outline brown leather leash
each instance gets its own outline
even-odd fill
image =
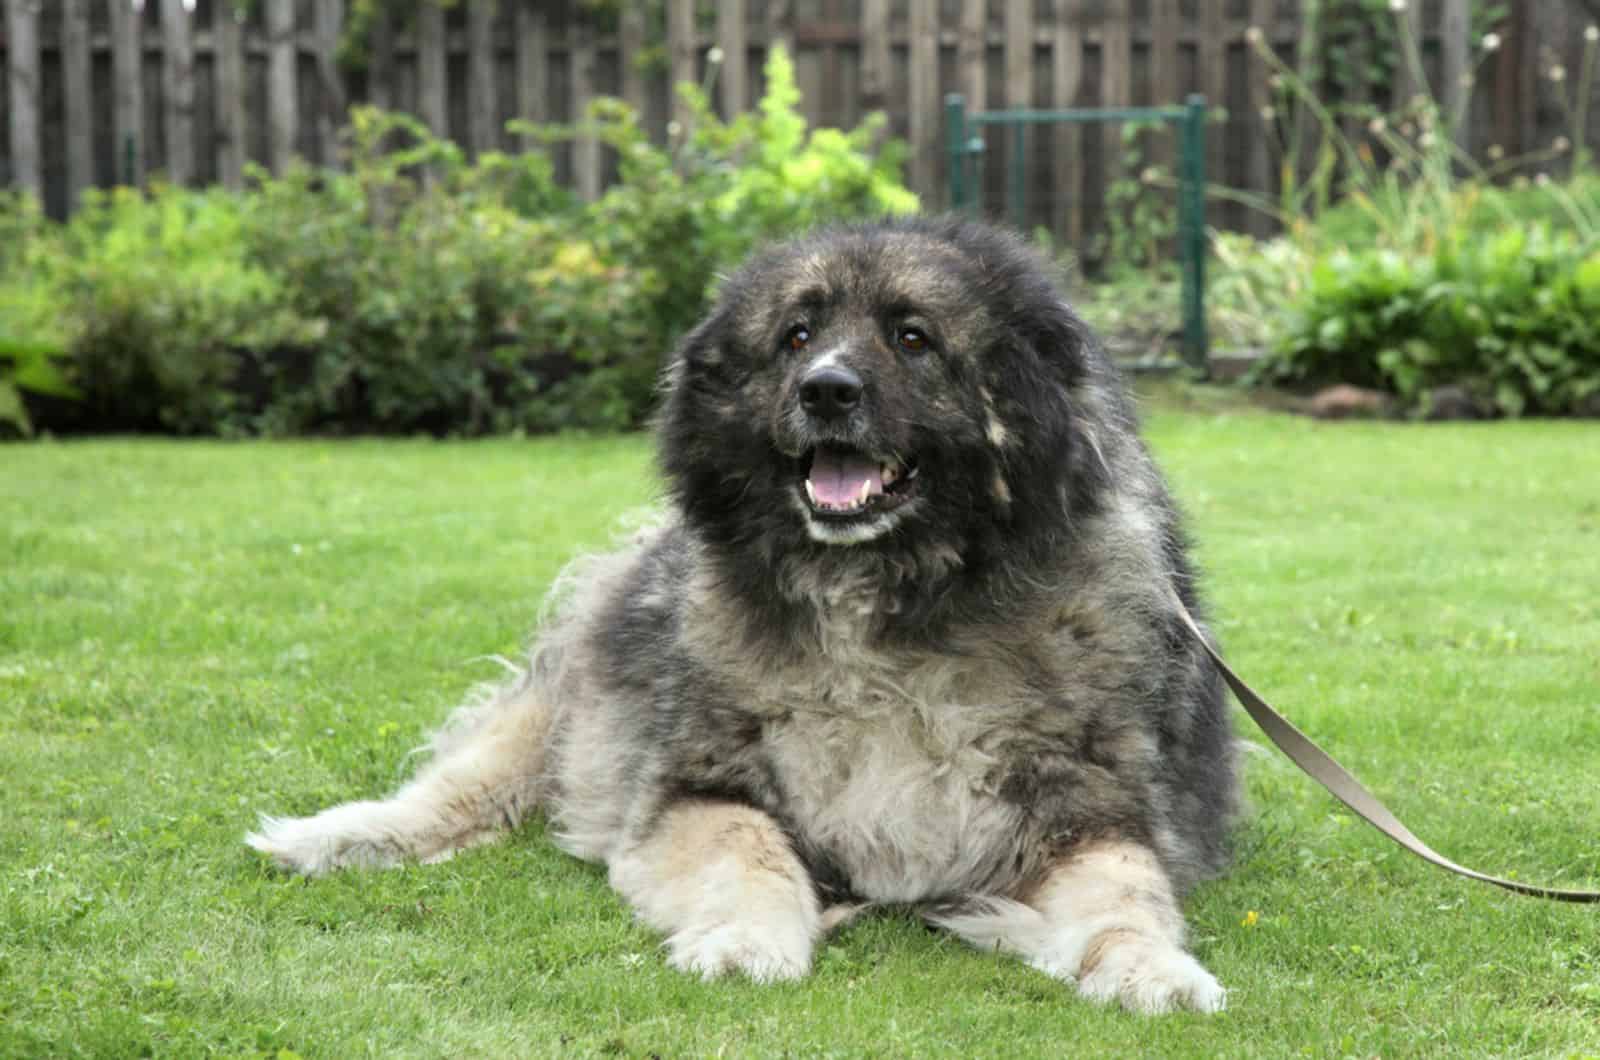
[[[1600,891],[1565,890],[1533,885],[1485,874],[1465,867],[1441,855],[1415,836],[1389,809],[1327,753],[1280,714],[1228,666],[1181,602],[1177,603],[1184,622],[1218,668],[1225,681],[1252,719],[1293,763],[1358,815],[1393,841],[1424,860],[1456,874],[1521,894],[1567,902],[1584,903],[1600,902]]]

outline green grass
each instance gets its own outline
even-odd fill
[[[1189,901],[1195,951],[1232,991],[1226,1014],[1143,1019],[1082,1003],[1069,989],[1004,958],[971,951],[901,915],[863,920],[824,945],[809,981],[774,987],[692,981],[667,969],[653,934],[635,925],[598,870],[556,853],[537,828],[441,865],[302,881],[271,872],[239,841],[259,810],[300,813],[386,790],[408,773],[407,754],[471,683],[495,671],[476,657],[516,651],[551,577],[573,553],[601,545],[653,492],[645,438],[482,442],[216,443],[110,440],[0,448],[0,1054],[522,1055],[822,1055],[1564,1056],[1600,1054],[1600,912],[1504,895],[1432,870],[1357,823],[1272,752],[1248,756],[1251,815],[1239,831],[1237,867]],[[1228,651],[1240,670],[1371,785],[1426,839],[1469,865],[1544,881],[1595,885],[1600,870],[1600,431],[1584,423],[1529,422],[1471,426],[1327,425],[1195,400],[1153,415],[1149,434],[1191,516]]]

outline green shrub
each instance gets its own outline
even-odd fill
[[[1431,389],[1447,384],[1463,387],[1484,404],[1508,415],[1570,413],[1600,392],[1600,249],[1541,223],[1514,226],[1486,239],[1467,229],[1439,243],[1433,254],[1408,256],[1385,248],[1335,252],[1314,265],[1304,292],[1282,318],[1283,333],[1262,369],[1267,379],[1295,382],[1345,382],[1391,390],[1413,405],[1423,402]]]
[[[650,143],[630,109],[615,101],[600,101],[578,129],[545,130],[543,135],[595,135],[617,152],[621,180],[578,216],[575,226],[594,255],[593,283],[562,284],[547,276],[535,322],[552,331],[540,335],[541,344],[571,351],[582,367],[544,406],[564,419],[589,409],[585,417],[601,427],[639,424],[648,412],[664,354],[705,311],[719,278],[761,243],[823,224],[916,210],[918,199],[901,184],[903,145],[882,138],[883,116],[874,115],[850,133],[828,128],[807,131],[790,60],[782,49],[774,49],[765,67],[767,89],[758,109],[722,123],[696,85],[679,85],[690,112],[689,124],[672,150]]]
[[[434,139],[411,118],[359,108],[353,115],[351,168],[338,174],[297,168],[277,180],[259,170],[245,237],[254,261],[282,279],[294,313],[317,324],[321,336],[314,351],[277,358],[261,366],[270,396],[257,426],[272,434],[319,430],[480,432],[505,427],[505,412],[525,398],[532,384],[501,359],[501,334],[514,325],[528,298],[529,265],[551,254],[550,224],[523,216],[509,204],[555,212],[569,201],[552,182],[547,158],[529,155],[515,161],[495,154],[468,168],[455,146]],[[404,148],[386,147],[404,138]]]
[[[221,191],[193,192],[158,185],[146,196],[133,191],[91,192],[67,225],[33,234],[11,260],[0,284],[0,305],[19,310],[8,325],[10,342],[62,352],[62,372],[80,402],[76,417],[101,429],[157,429],[185,434],[234,431],[239,401],[232,382],[242,355],[286,344],[314,341],[318,328],[290,312],[276,276],[248,261],[242,222],[245,200]]]
[[[60,364],[65,352],[50,275],[59,254],[59,233],[45,222],[36,200],[16,193],[0,192],[0,434],[33,434],[33,425],[24,395],[68,397],[72,392],[60,373]]]
[[[917,200],[899,182],[901,147],[880,140],[881,117],[851,132],[805,129],[790,63],[776,50],[767,67],[768,91],[759,111],[722,123],[693,86],[683,88],[693,118],[668,149],[651,144],[626,105],[603,99],[578,127],[517,127],[535,144],[593,135],[615,149],[620,179],[594,203],[580,203],[556,185],[545,153],[486,154],[468,166],[459,150],[406,116],[359,109],[352,113],[350,167],[339,172],[296,168],[278,178],[256,169],[244,194],[157,188],[147,197],[128,190],[96,196],[65,226],[49,226],[28,206],[1,212],[0,257],[0,309],[15,307],[22,340],[57,339],[84,400],[82,426],[186,432],[429,431],[443,433],[637,426],[649,413],[664,355],[706,308],[717,278],[760,242],[820,223],[915,209]]]

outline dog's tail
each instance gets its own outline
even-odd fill
[[[414,778],[385,800],[349,802],[304,818],[262,817],[257,831],[246,836],[246,842],[287,868],[313,876],[345,866],[388,866],[404,861],[440,861],[467,847],[494,840],[521,822],[543,802],[546,752],[553,717],[552,698],[556,690],[551,670],[559,667],[560,646],[551,645],[536,653],[529,668],[504,684],[482,687],[430,740],[431,759]]]

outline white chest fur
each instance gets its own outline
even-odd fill
[[[957,893],[977,884],[1015,831],[1018,810],[997,797],[996,747],[1007,710],[959,693],[973,684],[953,663],[933,661],[894,673],[860,656],[815,668],[804,680],[764,688],[780,711],[770,713],[764,736],[788,799],[786,809],[805,838],[830,855],[845,870],[856,893],[875,901],[910,901]]]

